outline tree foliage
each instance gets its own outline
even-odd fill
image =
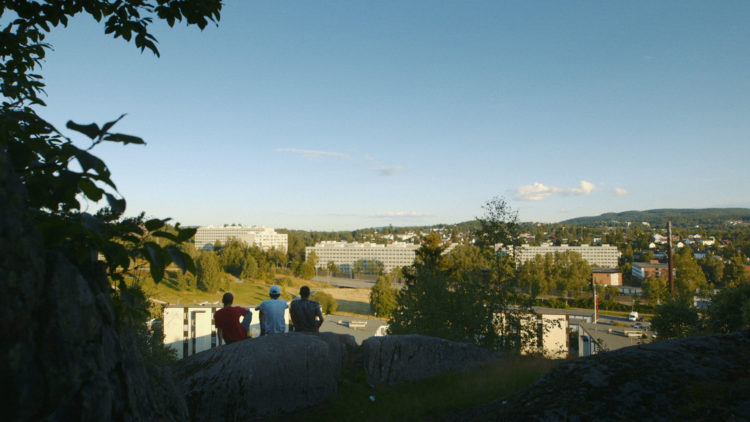
[[[392,282],[390,276],[380,276],[371,290],[370,295],[370,308],[373,313],[379,317],[385,318],[389,318],[392,314],[396,306],[396,302],[397,290],[392,287]]]
[[[397,305],[389,321],[391,332],[395,334],[415,333],[478,344],[493,350],[506,350],[519,352],[538,336],[536,325],[526,323],[534,315],[530,300],[517,293],[513,258],[507,254],[495,252],[495,244],[514,245],[517,241],[517,216],[500,197],[485,203],[485,216],[478,221],[477,246],[454,248],[455,253],[445,254],[447,245],[443,244],[439,236],[432,232],[422,239],[422,245],[416,252],[415,264],[403,268],[405,286],[397,295]]]
[[[652,319],[652,329],[658,333],[659,338],[666,339],[685,337],[700,333],[699,318],[697,310],[691,303],[686,300],[679,298],[670,298],[663,304],[657,307],[654,315]]]
[[[316,291],[311,295],[311,299],[318,302],[320,305],[323,313],[328,314],[332,314],[337,310],[338,304],[337,300],[330,294],[324,292]]]

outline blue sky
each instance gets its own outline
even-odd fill
[[[73,20],[67,29],[56,29],[47,39],[54,47],[41,70],[47,81],[48,107],[42,114],[61,129],[67,120],[102,123],[129,113],[114,129],[145,138],[147,147],[108,145],[95,150],[108,164],[132,215],[141,211],[190,225],[238,223],[311,230],[345,230],[391,224],[395,226],[461,222],[480,215],[483,201],[503,195],[524,221],[555,221],[613,211],[682,207],[750,206],[750,2],[644,1],[640,2],[410,1],[259,2],[234,0],[226,2],[219,25],[204,29],[152,25],[162,56],[139,52],[133,45],[104,36],[102,26],[88,17]]]

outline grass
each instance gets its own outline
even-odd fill
[[[363,315],[372,315],[369,303],[339,299],[337,299],[337,312],[343,312],[352,314]]]
[[[322,405],[280,417],[276,420],[280,421],[297,420],[329,422],[339,420],[373,421],[394,420],[431,420],[513,394],[529,385],[560,362],[536,357],[519,357],[505,358],[466,373],[448,373],[436,377],[391,388],[384,386],[368,386],[363,372],[353,372],[345,373],[340,382],[337,396]],[[370,400],[371,395],[375,401]]]
[[[225,274],[229,283],[229,291],[233,293],[235,298],[234,303],[238,305],[250,305],[257,304],[269,298],[268,293],[269,287],[273,284],[280,284],[285,292],[284,298],[288,300],[296,296],[300,287],[305,284],[313,288],[327,288],[331,286],[326,283],[315,282],[286,275],[277,275],[273,282],[255,279],[246,280],[239,282],[229,275]],[[205,302],[220,302],[223,292],[204,292],[197,289],[185,289],[179,286],[176,280],[176,272],[168,270],[164,279],[158,285],[149,277],[143,277],[140,282],[143,289],[149,297],[173,304],[195,304]]]

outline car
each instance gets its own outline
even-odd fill
[[[632,311],[629,315],[628,317],[628,321],[637,321],[639,317],[638,312],[636,311]]]
[[[643,325],[639,323],[638,323],[631,325],[631,328],[638,329],[646,329],[646,326]]]

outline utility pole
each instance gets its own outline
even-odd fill
[[[672,223],[670,219],[667,226],[668,244],[668,284],[672,297],[674,294],[674,279],[673,258],[672,235]]]

